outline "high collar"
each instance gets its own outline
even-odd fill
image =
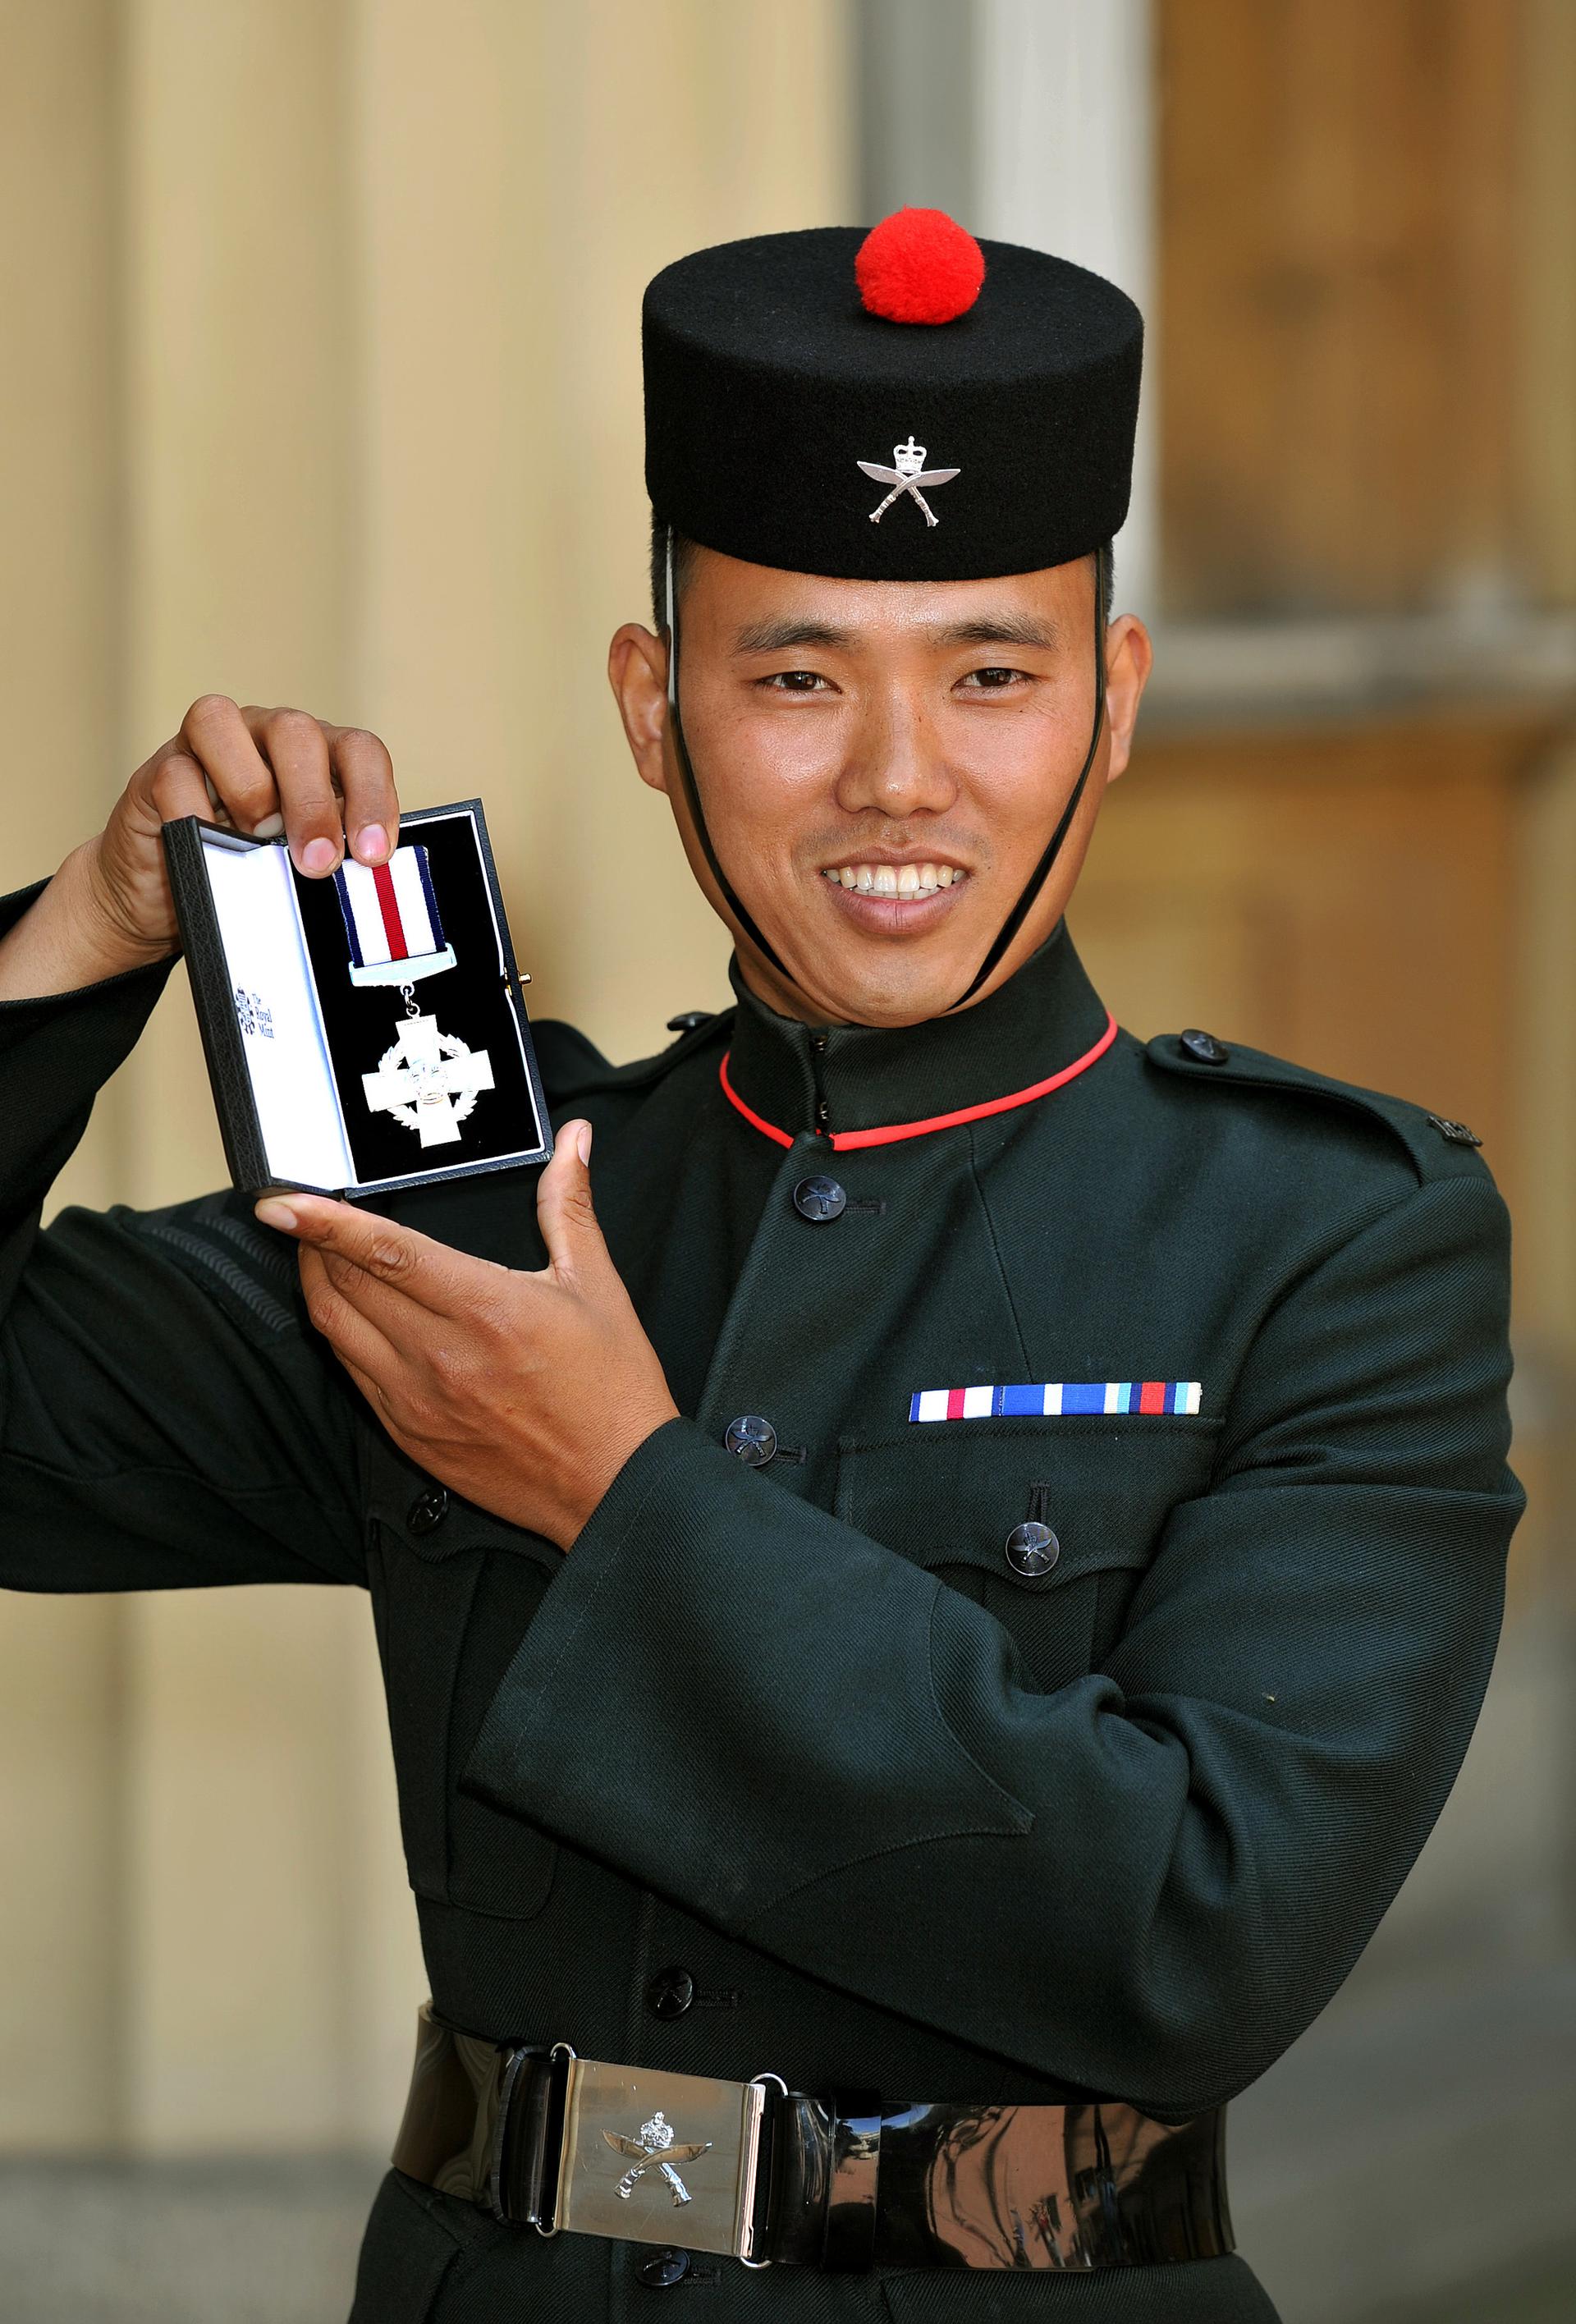
[[[901,1028],[811,1025],[778,1014],[755,997],[742,982],[735,956],[728,972],[739,1000],[726,1075],[737,1097],[762,1120],[791,1136],[816,1130],[843,1131],[920,1121],[998,1099],[1056,1074],[1086,1054],[1108,1029],[1109,1015],[1086,975],[1063,919],[1042,945],[1004,985],[969,1009]]]

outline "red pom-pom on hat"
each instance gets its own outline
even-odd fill
[[[974,304],[984,279],[985,261],[978,242],[946,213],[932,208],[904,207],[883,219],[866,236],[855,258],[855,276],[865,309],[895,322],[940,324],[954,319]]]

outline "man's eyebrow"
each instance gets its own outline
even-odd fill
[[[930,641],[942,646],[1016,646],[1034,650],[1056,650],[1063,642],[1061,632],[1054,622],[1025,614],[1007,613],[977,616],[962,622],[921,624]],[[857,632],[815,618],[789,616],[745,625],[735,635],[735,650],[743,654],[775,653],[805,646],[843,650],[858,643]]]
[[[1032,649],[1051,650],[1062,645],[1062,633],[1055,623],[1024,614],[1009,613],[977,617],[963,622],[926,627],[935,642],[945,645],[1013,645]]]
[[[853,640],[852,631],[819,620],[790,616],[746,625],[736,633],[735,650],[742,653],[773,653],[797,647],[846,648]]]

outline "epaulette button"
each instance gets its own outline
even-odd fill
[[[1185,1053],[1199,1062],[1212,1065],[1220,1065],[1229,1062],[1230,1051],[1209,1032],[1196,1028],[1186,1028],[1179,1036],[1180,1046]]]
[[[1426,1119],[1447,1141],[1475,1147],[1481,1147],[1482,1139],[1462,1122],[1430,1113]]]
[[[711,1012],[702,1011],[689,1011],[681,1013],[667,1020],[667,1029],[677,1034],[683,1035],[708,1021]]]

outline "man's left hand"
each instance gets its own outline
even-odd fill
[[[307,1310],[395,1443],[432,1475],[479,1507],[568,1550],[626,1459],[657,1428],[677,1416],[663,1372],[606,1248],[593,1207],[589,1179],[590,1123],[566,1122],[537,1186],[537,1213],[549,1263],[539,1272],[519,1271],[457,1250],[342,1202],[295,1193],[264,1198],[254,1206],[261,1222],[296,1237]]]

